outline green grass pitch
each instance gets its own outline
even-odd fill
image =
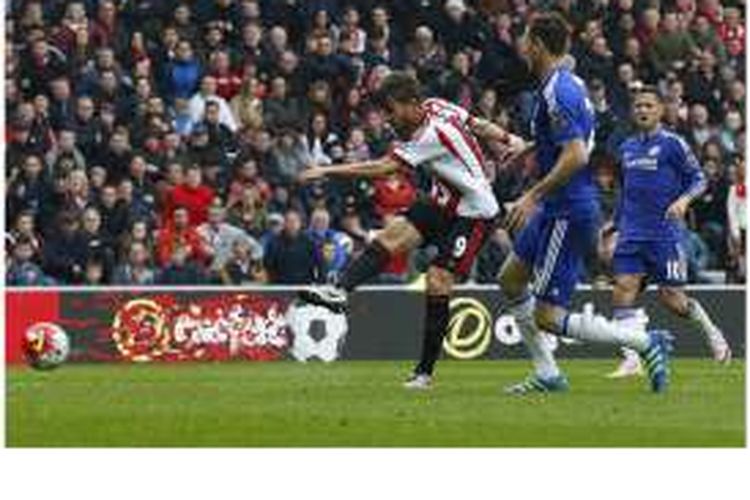
[[[571,393],[520,398],[501,395],[500,388],[523,377],[530,368],[526,361],[445,361],[440,363],[438,384],[430,392],[407,392],[399,385],[411,365],[405,362],[253,363],[150,365],[69,365],[53,372],[37,372],[17,366],[7,370],[6,405],[6,446],[347,446],[745,446],[745,395],[744,364],[738,361],[728,367],[715,366],[710,360],[679,359],[674,362],[673,384],[668,395],[649,394],[645,379],[609,381],[602,376],[613,367],[613,360],[567,360],[562,363],[572,383]]]

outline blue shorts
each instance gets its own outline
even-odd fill
[[[514,244],[514,253],[532,272],[532,290],[536,298],[544,302],[567,308],[584,266],[585,257],[591,252],[595,245],[599,226],[599,219],[597,214],[582,217],[554,216],[541,211],[533,216],[517,237]]]
[[[678,286],[684,284],[687,278],[687,265],[686,256],[679,241],[675,240],[649,240],[643,241],[623,240],[617,242],[613,258],[613,270],[615,275],[634,274],[645,274],[650,281],[658,284]]]

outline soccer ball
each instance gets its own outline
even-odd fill
[[[59,326],[53,323],[45,323],[33,324],[25,333],[23,340],[23,349],[27,362],[32,368],[42,370],[47,370],[55,368],[61,365],[67,359],[70,349],[69,340],[65,331]]]

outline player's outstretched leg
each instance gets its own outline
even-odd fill
[[[336,313],[342,313],[346,311],[347,305],[347,294],[359,285],[377,276],[390,258],[390,252],[381,242],[375,240],[366,249],[360,257],[352,261],[346,268],[337,286],[331,285],[306,288],[299,293],[299,298],[305,302],[325,307]]]
[[[299,292],[299,299],[304,302],[325,307],[336,313],[344,313],[347,308],[347,294],[360,285],[376,277],[394,254],[414,248],[420,244],[421,236],[419,232],[409,221],[402,217],[393,218],[380,234],[366,249],[360,257],[352,261],[346,268],[337,285],[330,285],[309,287]]]
[[[644,360],[651,385],[651,389],[655,392],[662,392],[667,389],[669,370],[669,352],[671,348],[671,337],[667,331],[646,331],[645,324],[639,326],[635,325],[625,326],[619,322],[610,320],[601,315],[595,313],[591,304],[587,304],[583,311],[566,313],[563,309],[555,307],[543,308],[537,316],[537,321],[541,327],[558,334],[585,341],[615,344],[636,350]]]
[[[731,361],[732,354],[731,349],[722,332],[715,324],[697,299],[688,297],[681,288],[675,287],[662,286],[659,290],[659,296],[661,303],[676,315],[689,320],[702,332],[712,352],[713,357],[717,362],[727,364]]]

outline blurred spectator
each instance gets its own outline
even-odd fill
[[[44,256],[44,266],[45,272],[58,281],[65,283],[80,283],[83,276],[83,269],[87,256],[88,251],[86,242],[83,236],[79,231],[80,224],[76,215],[71,212],[62,212],[58,217],[57,230],[50,235],[43,248]]]
[[[9,170],[15,170],[14,178],[10,183],[6,196],[8,214],[11,219],[19,212],[23,210],[29,210],[41,219],[50,216],[53,192],[51,183],[45,171],[42,159],[36,155],[30,154],[24,158],[20,173],[17,168],[9,164]]]
[[[243,239],[237,239],[232,242],[231,253],[228,259],[222,267],[219,273],[222,284],[229,285],[243,285],[251,283],[262,283],[266,281],[266,277],[262,265],[262,260],[257,257],[248,241]]]
[[[150,263],[151,256],[143,243],[137,242],[132,242],[127,250],[127,256],[123,263],[117,267],[114,271],[112,280],[113,284],[122,285],[151,285],[155,284],[155,275],[154,270]]]
[[[244,79],[238,91],[230,101],[230,106],[235,122],[241,127],[256,130],[263,126],[263,108],[262,91],[259,80],[253,77]]]
[[[46,161],[48,166],[52,172],[67,171],[75,169],[86,169],[86,159],[83,154],[76,146],[76,136],[74,131],[61,128],[58,132],[56,145],[46,154]]]
[[[112,185],[105,185],[101,190],[99,197],[95,205],[99,210],[105,230],[110,236],[117,237],[123,234],[127,227],[129,215],[125,200],[118,200],[118,195],[117,188]]]
[[[275,76],[270,83],[270,91],[269,96],[263,101],[263,121],[266,127],[275,131],[298,124],[303,118],[301,105],[297,99],[289,95],[287,80],[281,76]]]
[[[103,230],[101,216],[97,208],[90,206],[83,211],[82,218],[82,228],[81,233],[86,249],[85,263],[93,259],[102,264],[104,273],[104,280],[111,273],[114,267],[116,256],[115,243],[107,233]]]
[[[204,244],[195,227],[190,224],[189,213],[188,209],[179,205],[173,211],[172,220],[159,231],[156,246],[156,258],[158,265],[165,266],[172,260],[176,247],[183,247],[187,255],[187,257],[201,263],[205,262],[207,258],[206,250]]]
[[[33,212],[26,210],[19,213],[16,218],[12,230],[10,231],[10,235],[15,241],[19,241],[22,237],[28,239],[34,251],[34,260],[37,261],[41,260],[42,241],[41,236],[37,233],[34,216]]]
[[[209,208],[208,221],[198,226],[197,231],[203,242],[203,247],[211,262],[210,269],[217,273],[221,270],[232,255],[232,249],[236,241],[243,240],[250,249],[252,261],[262,261],[263,250],[260,244],[243,230],[224,221],[225,211],[221,205],[215,205]]]
[[[288,183],[293,182],[304,168],[312,163],[312,159],[300,134],[294,130],[290,129],[281,130],[279,137],[273,147],[272,154],[275,161],[276,171],[274,177],[284,183]]]
[[[198,285],[206,282],[206,277],[203,268],[193,260],[189,258],[193,251],[190,247],[177,244],[172,250],[171,257],[169,261],[157,275],[157,283],[167,285]]]
[[[302,139],[304,147],[312,163],[318,165],[328,165],[335,162],[335,159],[341,160],[341,155],[336,155],[333,148],[340,146],[339,139],[336,134],[330,131],[328,127],[328,119],[325,113],[319,112],[315,112],[311,119],[307,134]]]
[[[729,190],[727,201],[727,215],[729,227],[729,243],[728,241],[730,264],[727,282],[745,283],[746,274],[746,263],[745,258],[747,230],[747,206],[746,197],[745,166],[744,157],[737,156],[734,167],[734,180]]]
[[[663,74],[672,69],[680,70],[685,67],[689,58],[700,53],[691,35],[680,25],[677,13],[673,11],[668,11],[662,17],[659,29],[648,46],[648,51],[650,62],[658,73]]]
[[[85,266],[83,284],[87,286],[100,286],[108,284],[109,282],[106,271],[105,263],[97,257],[92,257],[87,260]]]
[[[8,267],[6,281],[9,286],[41,286],[54,284],[53,280],[45,275],[40,266],[33,262],[35,251],[33,243],[31,239],[25,236],[21,236],[15,242],[11,251],[12,253],[10,265]]]
[[[174,98],[189,99],[194,93],[198,86],[198,83],[202,68],[200,63],[193,53],[192,45],[189,39],[182,39],[177,43],[174,58],[169,65],[167,71],[168,85],[169,95]],[[198,115],[202,114],[202,109],[196,109]]]
[[[233,133],[238,129],[237,125],[226,100],[217,94],[217,82],[215,76],[207,75],[201,79],[200,88],[191,98],[189,102],[190,113],[193,123],[201,122],[206,117],[206,105],[209,103],[215,103],[218,107],[218,118],[220,123],[224,125]]]
[[[175,186],[169,190],[166,196],[165,207],[165,214],[172,216],[176,207],[182,207],[186,209],[189,215],[189,219],[190,225],[195,226],[201,224],[207,220],[207,213],[209,205],[213,202],[215,194],[211,188],[203,184],[203,177],[200,166],[196,165],[192,165],[187,168],[184,183]],[[166,226],[169,222],[169,217],[163,222]]]
[[[331,229],[330,213],[323,207],[318,207],[311,213],[310,226],[308,233],[314,243],[317,266],[321,279],[326,282],[334,282],[343,270],[348,260],[347,243],[345,242],[346,236],[341,232]]]
[[[700,237],[705,241],[708,246],[706,250],[709,255],[707,265],[716,266],[725,259],[726,226],[727,216],[726,202],[729,190],[729,185],[722,165],[714,159],[704,160],[703,166],[707,177],[708,187],[704,192],[691,206],[694,219],[694,224]]]
[[[285,213],[283,231],[279,235],[274,237],[269,241],[265,252],[264,263],[269,278],[269,282],[281,284],[298,284],[316,282],[318,278],[318,271],[316,265],[316,251],[314,242],[303,230],[301,215],[293,209]]]

